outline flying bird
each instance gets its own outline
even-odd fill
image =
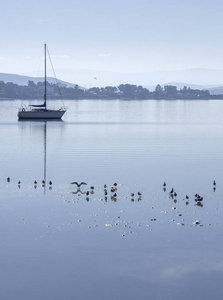
[[[78,188],[79,187],[82,185],[87,185],[87,183],[83,182],[80,183],[80,184],[76,182],[72,182],[69,184],[76,184]]]

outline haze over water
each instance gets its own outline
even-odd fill
[[[0,122],[0,170],[1,219],[0,224],[2,229],[1,252],[1,268],[0,295],[2,299],[141,299],[219,299],[223,291],[221,282],[223,273],[222,234],[223,123],[222,115],[223,101],[151,101],[83,100],[79,101],[65,101],[68,108],[62,122],[22,122],[17,121],[17,111],[22,101],[1,101]],[[75,185],[70,185],[74,181],[88,183],[78,191]],[[117,183],[116,197],[111,198],[114,194],[110,190],[114,183]],[[198,194],[204,198],[198,206],[194,194]],[[178,196],[170,197],[169,192],[173,187]],[[94,193],[87,196],[84,192],[91,191],[90,186],[94,186]],[[216,180],[216,191],[213,190],[213,180]],[[48,101],[50,107],[58,103]],[[41,185],[44,178],[47,183],[45,187]],[[103,191],[106,183],[108,195]],[[163,186],[164,180],[167,184],[165,192]],[[53,182],[50,189],[49,180]]]

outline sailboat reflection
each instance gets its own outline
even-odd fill
[[[47,128],[49,124],[49,123],[55,125],[63,123],[63,121],[61,120],[54,121],[44,120],[39,120],[31,121],[26,120],[22,121],[19,121],[25,126],[22,126],[23,131],[24,130],[28,128],[29,128],[28,124],[32,130],[35,129],[35,135],[37,134],[36,130],[40,131],[41,141],[43,136],[43,142],[40,143],[43,145],[41,153],[41,157],[43,157],[43,168],[41,172],[40,179],[35,178],[34,183],[34,188],[36,189],[39,185],[43,187],[44,189],[44,194],[49,186],[49,190],[52,190],[52,186],[53,184],[52,180],[48,180],[51,178],[47,178]],[[58,128],[59,129],[60,125]]]
[[[48,122],[44,121],[44,178],[42,182],[42,186],[44,187],[44,191],[45,193],[46,181],[46,164],[47,154],[46,156],[47,152],[46,153],[47,145],[47,123]]]

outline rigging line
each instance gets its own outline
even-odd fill
[[[35,58],[33,71],[31,72],[30,73],[29,77],[30,77],[29,81],[33,81],[36,86],[39,81],[41,81],[41,79],[40,78],[38,82],[38,80],[40,72],[40,67],[42,63],[42,55],[41,57]],[[37,99],[34,96],[36,95],[32,88],[31,93],[29,99],[22,99],[22,106],[23,104],[25,108],[26,107],[26,111],[28,109],[25,104],[23,102],[24,100],[28,100],[30,107],[31,101],[31,99]],[[37,94],[40,96],[42,96],[39,90],[39,88]],[[28,86],[28,81],[27,84]],[[38,65],[38,69],[37,67]],[[36,70],[38,71],[35,71]]]
[[[44,58],[42,54],[39,58],[38,64],[38,68],[34,77],[36,81],[36,84],[39,97],[42,97],[43,96],[40,89],[38,87],[38,83],[43,81],[41,81],[41,78],[43,75],[40,76],[40,71],[42,67],[42,65]]]
[[[31,104],[31,99],[36,99],[36,98],[32,97],[34,96],[38,96],[36,97],[42,98],[43,94],[42,95],[41,89],[38,88],[38,83],[39,83],[43,82],[41,81],[42,75],[40,77],[40,71],[42,67],[43,59],[44,61],[44,56],[42,55],[37,58],[39,59],[35,59],[35,65],[39,67],[34,69],[37,70],[32,72],[33,73],[31,77],[34,79],[34,84],[35,84],[37,89],[37,93],[35,93],[32,89],[32,96],[30,100],[29,98],[29,105]]]
[[[38,63],[36,59],[36,65],[38,65],[38,68],[35,68],[36,72],[35,70],[35,74],[32,74],[36,76],[32,76],[37,80],[39,76],[40,78],[40,70],[42,65],[43,57],[42,55],[41,55],[38,60]]]
[[[46,47],[48,55],[51,65],[53,71],[57,86],[58,86],[59,93],[63,104],[63,106],[65,106],[64,103],[61,91],[58,83],[59,83],[57,78],[56,75],[52,62],[49,52],[47,45]]]

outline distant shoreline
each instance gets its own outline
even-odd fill
[[[158,84],[153,92],[139,84],[139,86],[130,84],[122,84],[117,87],[113,86],[109,86],[101,88],[97,87],[93,87],[85,90],[76,85],[73,87],[69,87],[47,82],[47,99],[52,100],[81,100],[85,99],[92,100],[134,100],[210,100],[223,99],[223,94],[212,95],[209,90],[193,89],[185,86],[180,89],[173,85],[166,85],[163,87]],[[18,85],[11,82],[4,83],[3,81],[0,81],[0,100],[36,100],[44,98],[44,83],[42,82],[34,83],[33,81],[29,81],[27,86]]]
[[[98,101],[197,101],[201,100],[202,101],[206,101],[219,100],[219,101],[223,100],[223,95],[222,98],[218,98],[200,99],[118,99],[120,98],[105,99],[101,98],[99,99],[90,98],[92,99],[87,98],[79,99],[54,99],[48,98],[48,101],[83,101],[87,100]],[[0,101],[27,101],[25,102],[32,101],[39,101],[42,99],[12,99],[0,98]]]

